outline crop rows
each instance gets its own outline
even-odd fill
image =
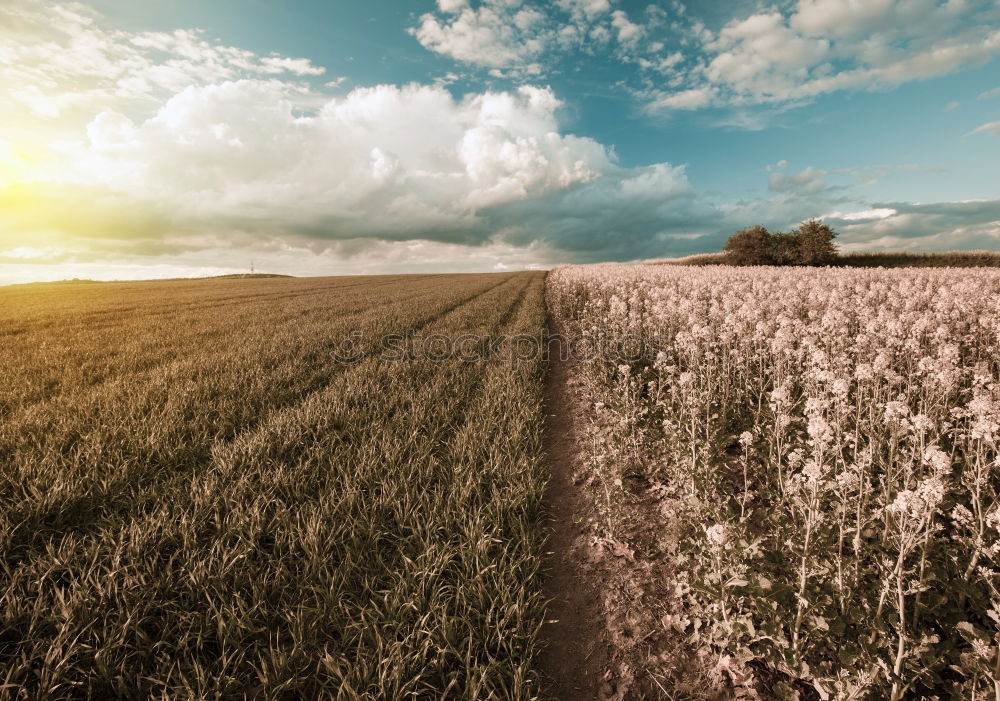
[[[763,698],[883,699],[1000,697],[1000,274],[987,270],[858,270],[604,265],[559,268],[548,275],[547,292],[551,311],[565,330],[603,350],[579,366],[603,430],[586,455],[597,479],[595,525],[605,538],[623,537],[622,506],[638,484],[674,514],[674,528],[657,543],[625,544],[648,558],[672,558],[681,613],[663,620],[709,652],[731,679],[756,677],[745,691]]]
[[[14,288],[0,292],[0,461],[0,696],[16,698],[412,698],[425,697],[530,698],[538,692],[532,664],[543,606],[536,581],[541,537],[541,357],[509,363],[502,352],[491,358],[390,361],[379,339],[410,330],[444,335],[537,333],[544,323],[543,274],[500,274],[84,285]],[[335,354],[354,331],[358,361],[335,361]]]

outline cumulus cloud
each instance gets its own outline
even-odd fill
[[[598,48],[609,48],[623,58],[638,61],[639,57],[627,57],[623,52],[634,53],[639,41],[646,33],[645,27],[632,21],[623,10],[612,10],[610,0],[556,0],[552,3],[529,3],[522,0],[481,0],[476,6],[464,1],[445,0],[438,3],[438,13],[424,13],[409,31],[425,48],[462,62],[491,69],[494,76],[543,74],[543,59],[570,52],[592,53]],[[642,56],[642,60],[653,65],[649,58]]]
[[[632,169],[613,168],[601,178],[555,193],[543,200],[526,200],[499,207],[486,213],[490,222],[504,240],[521,245],[537,240],[540,232],[544,232],[542,242],[562,253],[562,260],[593,262],[605,260],[628,260],[662,255],[664,250],[683,253],[720,247],[725,238],[719,236],[728,226],[723,212],[700,196],[690,187],[684,167],[657,164],[652,166]]]
[[[449,13],[455,13],[467,6],[467,0],[437,0],[438,7],[442,12]]]
[[[570,13],[573,17],[578,17],[582,16],[588,19],[593,19],[602,15],[607,14],[610,10],[610,5],[609,0],[556,0],[556,5],[563,10]]]
[[[968,207],[913,210],[897,203],[845,209],[860,199],[848,186],[826,182],[833,175],[857,177],[854,188],[885,174],[889,168],[834,171],[812,167],[785,174],[786,162],[772,165],[766,179],[771,196],[719,205],[691,187],[684,167],[661,163],[632,168],[620,167],[609,150],[594,140],[563,133],[557,119],[560,103],[550,89],[525,86],[515,91],[472,93],[457,99],[442,87],[420,85],[359,87],[343,96],[310,95],[311,111],[295,107],[302,94],[281,81],[255,79],[184,88],[143,121],[110,110],[93,117],[81,139],[59,146],[65,167],[59,183],[36,183],[0,188],[0,265],[34,263],[29,250],[46,250],[67,265],[165,260],[225,269],[228,249],[266,260],[275,272],[381,272],[393,269],[457,269],[541,265],[567,261],[627,260],[718,249],[731,232],[752,222],[783,229],[806,217],[826,212],[842,229],[845,241],[876,246],[887,236],[927,236],[931,246],[955,247],[978,242],[992,230],[982,209],[969,214]],[[952,243],[946,246],[948,221],[958,221]],[[67,232],[79,247],[65,247]]]
[[[479,211],[513,201],[540,197],[602,176],[612,165],[605,147],[592,140],[559,133],[555,115],[560,103],[550,90],[524,86],[515,92],[477,93],[458,100],[443,88],[417,85],[358,88],[341,98],[333,97],[304,117],[287,97],[285,85],[276,81],[244,80],[209,86],[191,86],[168,100],[152,118],[137,124],[121,113],[103,112],[87,126],[88,139],[61,147],[73,169],[68,175],[81,184],[100,185],[118,193],[167,207],[177,217],[246,229],[281,226],[310,237],[336,239],[364,236],[396,239],[418,237],[448,241],[478,242],[482,236]]]
[[[729,21],[715,34],[692,22],[691,35],[700,37],[696,46],[687,50],[691,60],[676,85],[646,91],[653,109],[686,109],[684,100],[672,101],[671,97],[699,89],[712,90],[712,106],[733,106],[804,102],[834,91],[886,89],[910,81],[947,74],[969,65],[979,64],[1000,55],[1000,8],[985,0],[939,3],[902,0],[801,0],[787,9],[775,7]]]
[[[458,99],[441,87],[421,85],[360,87],[341,97],[328,97],[308,113],[295,106],[283,81],[256,79],[188,87],[166,101],[153,116],[141,121],[111,110],[99,114],[87,125],[85,138],[59,146],[65,165],[62,184],[0,189],[0,202],[17,203],[0,213],[0,248],[30,235],[35,247],[52,246],[61,239],[50,232],[71,232],[87,252],[66,253],[70,262],[89,263],[84,258],[181,256],[200,250],[208,260],[228,245],[248,252],[278,242],[309,253],[312,263],[350,260],[356,269],[383,270],[372,262],[379,255],[415,270],[421,265],[482,266],[492,255],[504,265],[535,265],[570,260],[630,259],[695,245],[694,240],[718,231],[721,214],[691,189],[684,168],[664,163],[635,168],[619,167],[609,150],[592,139],[561,133],[556,115],[561,104],[550,89],[524,86],[515,91],[474,93]]]
[[[810,38],[799,36],[786,25],[784,16],[777,12],[753,15],[745,20],[731,22],[724,27],[716,39],[705,46],[714,56],[705,68],[705,75],[712,84],[723,85],[744,92],[764,96],[780,94],[808,76],[807,69],[823,60],[831,48],[829,42],[821,38]]]
[[[1000,7],[990,0],[966,0],[940,3],[929,0],[801,0],[789,5],[775,5],[732,19],[713,32],[679,2],[667,9],[652,4],[634,18],[607,0],[559,0],[549,3],[520,0],[443,1],[436,12],[424,13],[410,33],[427,49],[465,63],[489,69],[497,77],[539,76],[561,61],[599,53],[634,67],[622,86],[645,101],[648,111],[661,112],[719,107],[745,109],[761,106],[771,109],[801,105],[838,90],[885,90],[910,81],[944,75],[1000,56]],[[742,120],[753,129],[753,115],[743,115]]]
[[[915,203],[892,202],[875,204],[870,217],[853,219],[847,216],[836,218],[831,215],[830,221],[843,235],[847,250],[902,250],[931,251],[996,249],[1000,242],[1000,200],[974,200],[965,202]]]
[[[9,100],[4,109],[27,108],[33,117],[54,118],[73,108],[81,112],[126,105],[147,105],[196,84],[206,84],[245,77],[280,76],[320,76],[325,70],[306,59],[276,55],[259,56],[250,51],[211,42],[200,31],[183,29],[170,32],[135,32],[104,28],[95,12],[80,3],[47,5],[34,0],[11,0],[0,7],[0,84]]]
[[[440,7],[447,16],[442,18],[430,13],[422,15],[418,26],[410,31],[424,47],[432,51],[447,55],[457,60],[494,68],[526,66],[543,52],[550,38],[545,16],[533,8],[520,8],[504,2],[494,2],[475,8],[450,4]],[[537,68],[532,66],[530,72],[537,72]]]
[[[612,14],[611,26],[616,30],[618,41],[622,44],[626,46],[634,45],[643,35],[643,27],[631,21],[625,11],[621,10],[615,10]]]
[[[559,120],[562,104],[552,89],[528,85],[501,91],[477,90],[458,97],[440,84],[343,86],[344,78],[312,80],[324,72],[306,59],[253,53],[209,41],[199,31],[135,32],[108,29],[82,6],[43,5],[17,0],[0,10],[0,80],[12,99],[0,125],[17,124],[13,114],[64,120],[65,128],[44,153],[45,168],[26,165],[6,127],[0,148],[0,279],[17,266],[57,265],[62,277],[85,277],[98,265],[122,277],[240,272],[252,256],[275,272],[322,274],[535,266],[570,261],[625,260],[717,250],[732,231],[754,222],[781,229],[823,211],[842,229],[846,243],[875,246],[887,241],[956,248],[986,242],[997,230],[996,203],[881,204],[864,201],[857,189],[888,172],[888,167],[840,171],[815,167],[788,173],[782,160],[759,175],[761,196],[720,204],[691,188],[685,166],[663,162],[628,168],[617,163],[612,147],[567,132]],[[447,53],[481,65],[525,75],[547,52],[599,41],[638,60],[660,51],[679,87],[661,96],[664,109],[696,109],[734,97],[724,75],[739,68],[715,64],[720,77],[711,81],[706,61],[698,84],[683,88],[691,62],[652,40],[650,27],[666,21],[652,12],[630,19],[605,0],[559,0],[547,7],[510,0],[438,0],[438,12],[425,16],[414,32]],[[815,73],[814,62],[836,59],[837,44],[859,34],[821,14],[796,23],[772,11],[712,35],[701,27],[692,40],[742,55],[749,67],[744,85],[773,93]]]
[[[423,260],[440,268],[447,257],[457,266],[481,266],[488,257],[502,257],[505,265],[527,265],[579,258],[622,257],[669,242],[679,229],[689,238],[710,230],[703,222],[718,215],[690,189],[684,169],[664,162],[638,168],[620,168],[609,147],[565,132],[557,120],[561,104],[551,89],[526,85],[508,91],[481,91],[457,97],[440,85],[375,85],[340,93],[341,79],[319,85],[301,80],[324,72],[305,59],[254,53],[213,43],[196,30],[133,32],[105,28],[99,17],[79,5],[46,5],[19,0],[3,9],[0,75],[29,110],[62,116],[63,129],[44,154],[51,166],[0,183],[0,266],[46,261],[69,265],[153,263],[161,256],[192,266],[198,254],[214,270],[224,266],[226,250],[262,251],[274,262],[280,251],[307,251],[317,265],[344,259],[374,271],[373,256],[385,257],[412,268]],[[549,19],[516,1],[481,5],[442,0],[438,8],[460,26],[496,28],[486,10],[499,12],[516,32],[533,33]],[[558,8],[580,30],[617,26],[618,33],[633,31],[603,0],[560,0]],[[4,176],[13,178],[11,141],[3,140]]]

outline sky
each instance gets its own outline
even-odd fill
[[[6,0],[0,3],[0,284],[69,278],[122,279],[198,276],[256,271],[299,275],[512,270],[568,263],[642,260],[716,251],[735,230],[757,224],[784,231],[811,217],[821,217],[837,231],[842,250],[1000,250],[1000,3],[995,0],[803,0],[777,3],[604,0],[213,0],[51,2]]]

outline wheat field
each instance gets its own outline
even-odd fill
[[[379,339],[409,331],[450,339],[471,333],[482,339],[538,332],[544,322],[543,273],[36,285],[0,289],[0,460],[0,697],[22,699],[99,698],[531,698],[539,682],[532,664],[543,607],[538,586],[542,474],[540,410],[543,364],[538,356],[510,362],[502,352],[457,358],[417,352],[399,360]],[[347,362],[343,341],[355,334]]]
[[[546,532],[561,527],[584,546],[575,581],[604,604],[585,630],[605,653],[614,697],[889,699],[997,697],[1000,677],[1000,274],[988,269],[822,269],[713,266],[595,265],[526,273],[51,284],[0,289],[0,699],[546,698],[548,673],[542,661]],[[568,349],[568,380],[586,405],[544,407],[550,315]],[[555,493],[545,491],[555,460],[564,460],[585,500],[564,525],[545,521]],[[546,455],[546,410],[585,417],[578,453]],[[588,565],[604,552],[615,563],[613,582]],[[612,635],[622,619],[630,626],[625,643]]]

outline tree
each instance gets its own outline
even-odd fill
[[[775,244],[775,237],[763,226],[757,225],[740,230],[730,237],[723,248],[734,265],[772,265],[777,263]]]
[[[838,258],[837,248],[833,241],[838,234],[819,219],[812,218],[802,224],[795,230],[785,233],[780,232],[772,234],[763,226],[758,225],[742,229],[729,238],[724,248],[730,263],[736,265],[799,265],[814,266],[835,264]]]
[[[795,233],[791,232],[780,232],[773,235],[775,256],[775,265],[792,265],[797,264],[800,254],[799,240]]]
[[[798,229],[790,233],[795,239],[791,263],[799,265],[828,265],[837,261],[837,248],[833,241],[837,234],[834,230],[819,220],[812,218],[800,225]]]

